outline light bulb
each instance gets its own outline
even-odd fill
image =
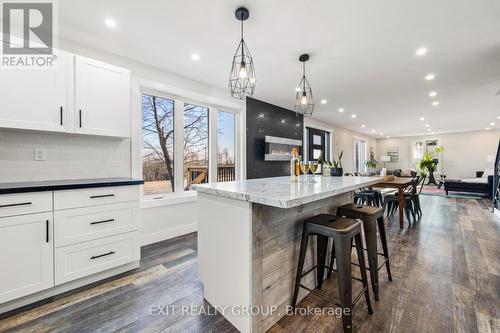
[[[244,62],[242,62],[240,67],[239,74],[239,78],[242,79],[246,79],[248,77],[248,73],[246,67],[246,63]]]
[[[308,99],[306,95],[303,95],[301,98],[301,104],[304,105],[308,104]]]

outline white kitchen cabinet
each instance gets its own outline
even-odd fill
[[[0,275],[0,303],[4,302],[43,290],[54,286],[54,268],[53,259],[54,253],[53,232],[52,213],[38,213],[12,217],[8,217],[0,218],[0,265],[2,273]]]
[[[130,72],[125,69],[114,66],[98,61],[84,57],[76,56],[75,63],[75,133],[121,137],[130,137]]]
[[[0,128],[9,128],[59,132],[71,132],[73,111],[72,99],[73,75],[73,60],[74,56],[64,51],[56,50],[57,64],[56,68],[32,69],[2,69],[0,76]]]

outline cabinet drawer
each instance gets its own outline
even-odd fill
[[[57,285],[100,272],[126,264],[140,259],[140,250],[139,233],[137,231],[129,233],[122,234],[92,241],[62,247],[55,250],[55,281]]]
[[[52,192],[31,192],[27,193],[5,194],[0,194],[0,217],[19,215],[51,211],[52,209]]]
[[[54,191],[54,210],[58,210],[99,205],[135,201],[139,201],[139,185],[129,186],[107,187],[72,190]]]
[[[135,202],[122,203],[107,205],[103,205],[64,210],[54,212],[55,234],[55,241],[56,247],[60,247],[72,244],[101,238],[138,230],[139,226],[137,215],[139,203]]]

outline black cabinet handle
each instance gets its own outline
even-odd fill
[[[115,254],[115,251],[111,251],[109,252],[104,254],[93,256],[90,258],[92,260],[102,257],[110,255]]]
[[[21,206],[30,205],[33,203],[31,202],[24,202],[22,203],[8,204],[4,205],[0,205],[0,208],[5,208],[10,207]]]
[[[60,109],[60,124],[62,127],[63,123],[63,106],[61,106]]]
[[[98,198],[112,197],[115,195],[113,194],[107,194],[103,195],[98,195],[90,196],[91,199]]]
[[[49,243],[49,220],[46,220],[46,242]]]
[[[114,222],[116,220],[114,219],[108,219],[106,220],[99,221],[93,222],[91,222],[90,225],[94,225],[104,223],[110,222]]]
[[[79,126],[81,129],[82,125],[82,111],[83,110],[79,109]]]

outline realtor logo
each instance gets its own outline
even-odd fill
[[[33,68],[53,67],[56,58],[53,54],[54,46],[54,3],[51,1],[41,1],[23,2],[10,0],[2,2],[2,32],[3,36],[2,51],[2,67]]]

